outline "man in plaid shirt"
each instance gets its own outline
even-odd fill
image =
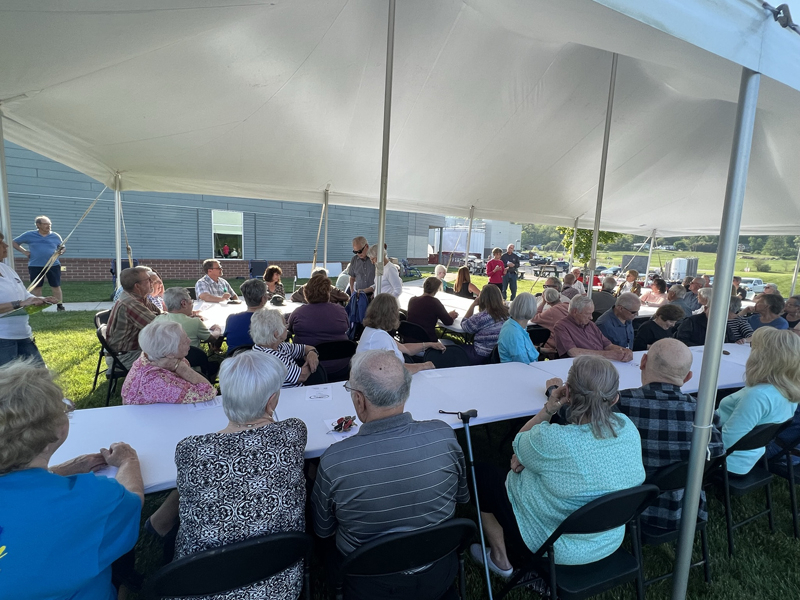
[[[692,377],[691,367],[692,361],[691,351],[681,341],[667,337],[652,344],[640,364],[642,387],[621,391],[617,406],[636,426],[641,436],[643,464],[648,475],[668,465],[688,460],[690,452],[696,401],[692,396],[682,393],[680,387]],[[682,512],[683,490],[661,493],[653,505],[642,513],[642,522],[647,525],[673,531],[679,527]],[[724,451],[718,417],[715,412],[707,454],[707,460],[722,455]],[[702,491],[698,515],[703,521],[708,519],[705,495]]]
[[[220,262],[214,259],[204,260],[203,267],[205,273],[204,277],[200,279],[196,282],[195,289],[197,299],[207,302],[213,303],[226,302],[229,300],[239,300],[238,296],[228,282],[222,276],[223,272]]]
[[[152,291],[152,287],[149,270],[144,267],[134,267],[122,270],[120,274],[120,283],[123,290],[119,298],[112,308],[106,328],[106,339],[113,350],[119,354],[119,359],[125,367],[130,368],[141,353],[138,338],[139,332],[155,318],[161,312],[146,298]],[[111,366],[111,359],[107,357],[107,363]]]

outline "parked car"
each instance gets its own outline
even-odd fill
[[[604,266],[600,265],[602,266],[597,266],[595,269],[595,275],[599,275],[603,273],[607,268],[608,267]]]
[[[549,264],[556,267],[560,272],[565,272],[567,271],[569,267],[569,263],[566,261],[553,261]]]
[[[471,274],[485,275],[485,264],[483,259],[471,256],[468,260],[468,267]]]
[[[613,266],[615,267],[610,267],[600,272],[601,275],[610,276],[615,276],[621,271],[621,267],[619,266]]]
[[[527,263],[531,266],[543,265],[548,262],[546,258],[539,256],[538,256],[531,258]]]

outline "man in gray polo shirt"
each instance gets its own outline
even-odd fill
[[[350,291],[351,295],[359,291],[363,291],[368,294],[372,294],[374,290],[375,276],[375,266],[368,257],[369,244],[364,236],[360,236],[353,239],[353,250],[354,256],[347,269],[347,272],[350,277]]]
[[[321,457],[312,497],[314,529],[319,537],[327,538],[336,535],[336,561],[366,543],[390,533],[420,530],[446,521],[454,516],[456,504],[468,502],[469,497],[463,453],[450,426],[439,420],[416,421],[403,409],[411,388],[411,376],[393,352],[373,349],[353,356],[348,388],[361,426],[357,434],[331,446]],[[457,559],[453,554],[412,575],[404,574],[378,578],[363,578],[347,590],[347,598],[379,598],[403,590],[402,598],[412,596],[420,600],[438,598],[451,586],[457,571]]]

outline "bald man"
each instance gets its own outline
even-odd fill
[[[692,352],[681,342],[671,337],[654,342],[643,357],[640,364],[642,387],[621,391],[617,406],[619,411],[628,416],[638,428],[641,437],[643,453],[643,464],[648,475],[668,465],[688,460],[696,408],[696,402],[693,397],[680,391],[681,386],[692,378]],[[664,530],[677,530],[680,524],[683,490],[662,493],[655,503],[642,514],[642,526]],[[724,451],[718,417],[715,412],[707,454],[707,460],[722,455]],[[701,494],[698,516],[704,521],[708,518],[704,493]]]

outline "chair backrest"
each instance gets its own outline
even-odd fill
[[[418,324],[407,321],[401,321],[397,330],[401,343],[406,343],[406,341],[423,342],[432,342],[437,341],[431,339],[426,331]]]
[[[654,485],[647,484],[608,494],[588,503],[568,516],[541,547],[537,550],[536,554],[541,556],[563,534],[584,534],[601,533],[625,525],[637,516],[655,500],[660,493],[659,488]]]
[[[96,334],[98,339],[105,354],[111,358],[114,366],[114,370],[121,371],[127,374],[128,370],[119,359],[117,353],[109,344],[106,337],[106,333],[107,325],[102,325],[96,329]],[[107,372],[107,376],[112,374],[111,372]]]
[[[145,583],[145,598],[182,597],[216,594],[232,590],[263,580],[288,568],[302,559],[310,560],[313,539],[307,534],[298,532],[285,532],[254,538],[190,555],[173,562],[162,568]]]
[[[594,322],[606,311],[599,310],[595,310],[592,314],[591,320]]]
[[[186,289],[189,294],[190,298],[194,301],[195,300],[197,300],[195,287],[191,286],[193,287],[187,287]]]
[[[319,360],[325,361],[348,358],[352,357],[356,352],[358,344],[350,340],[344,340],[342,341],[336,341],[320,343],[314,346],[319,354]]]
[[[468,366],[472,364],[466,352],[459,345],[448,345],[445,352],[430,348],[425,351],[423,360],[432,362],[437,369]]]
[[[493,349],[488,359],[487,364],[500,364],[501,361],[499,353],[499,347],[496,345]]]
[[[764,424],[757,426],[727,450],[725,456],[729,456],[732,452],[763,448],[768,444],[785,428],[791,424],[791,420],[781,423],[776,423]]]
[[[99,328],[102,325],[106,325],[108,322],[110,316],[111,310],[105,310],[97,312],[94,318],[95,328]]]
[[[463,552],[472,541],[477,532],[476,524],[470,519],[452,519],[438,525],[421,530],[385,535],[361,547],[345,557],[336,576],[340,585],[347,576],[373,576],[395,574],[424,566],[443,558],[454,552]]]
[[[650,318],[652,317],[646,317],[642,316],[644,317],[637,317],[633,319],[632,326],[635,332],[645,323],[652,319]]]
[[[231,357],[252,349],[254,345],[250,344],[242,345],[236,347],[232,349],[228,349],[227,355]]]
[[[681,461],[661,468],[647,477],[645,483],[657,486],[663,492],[679,490],[685,488],[688,476],[689,461]]]
[[[528,326],[527,331],[534,346],[538,347],[546,342],[549,338],[551,334],[550,330],[544,327],[537,325]]]
[[[249,260],[249,270],[250,278],[261,278],[264,274],[269,265],[269,262],[265,260]]]

